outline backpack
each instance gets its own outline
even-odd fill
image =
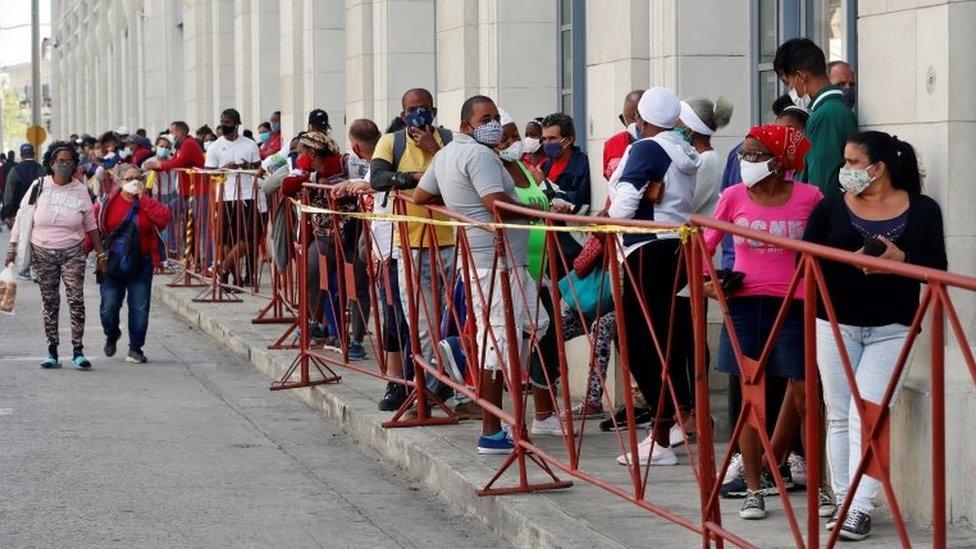
[[[392,164],[394,168],[398,170],[400,162],[405,152],[407,136],[406,129],[402,129],[394,132],[393,155],[393,160]],[[444,146],[451,142],[453,138],[452,132],[442,127],[436,127],[435,130],[439,135]]]
[[[108,262],[108,269],[106,274],[118,278],[128,278],[138,273],[141,261],[141,254],[139,232],[136,220],[138,213],[138,201],[134,201],[132,206],[124,219],[115,229],[109,237],[105,245]]]

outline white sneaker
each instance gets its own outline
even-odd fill
[[[741,453],[734,453],[725,472],[724,481],[727,482],[738,477],[739,476],[744,474],[743,462]]]
[[[805,459],[801,456],[800,456],[792,452],[788,458],[788,464],[794,484],[794,486],[806,486],[807,482],[807,473]]]
[[[543,420],[533,419],[530,431],[530,434],[534,436],[546,435],[563,437],[566,431],[565,430],[563,424],[557,416],[551,413],[550,416]]]
[[[678,464],[677,457],[672,448],[665,448],[659,445],[653,443],[653,436],[649,434],[643,441],[638,444],[638,455],[641,467],[646,466],[649,460],[651,465],[664,466],[673,466]],[[621,465],[631,465],[631,453],[628,452],[617,457],[617,463]]]

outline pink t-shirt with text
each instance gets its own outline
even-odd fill
[[[802,239],[810,213],[823,196],[818,187],[795,181],[791,198],[782,206],[772,207],[759,205],[750,198],[747,187],[741,183],[725,189],[720,196],[713,215],[716,219],[782,237]],[[767,243],[733,235],[735,254],[734,270],[745,274],[742,288],[732,295],[738,296],[762,296],[785,297],[796,268],[796,253]],[[713,253],[723,237],[723,232],[712,229],[706,229],[704,236],[709,252]],[[798,285],[793,298],[802,299],[802,285]]]
[[[58,186],[49,175],[43,179],[43,188],[38,198],[33,219],[34,223],[31,235],[31,244],[48,249],[65,249],[82,243],[85,233],[97,229],[97,224],[90,195],[85,184],[76,179],[64,186]],[[12,242],[15,242],[19,231],[20,215],[17,215],[12,232]],[[29,192],[23,196],[20,212],[28,204],[30,196]]]

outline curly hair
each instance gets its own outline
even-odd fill
[[[48,146],[43,156],[42,163],[48,174],[53,175],[52,161],[58,152],[62,150],[66,150],[70,152],[75,167],[79,166],[80,160],[79,154],[73,145],[66,141],[60,140],[52,143]]]

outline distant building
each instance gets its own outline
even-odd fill
[[[4,90],[13,89],[17,94],[21,118],[29,125],[31,117],[32,85],[31,70],[31,63],[27,62],[14,65],[0,67],[0,87]],[[51,43],[49,39],[42,39],[41,85],[41,124],[51,134],[52,114],[51,69]],[[12,135],[9,128],[4,128],[4,137],[9,139],[3,139],[4,150],[16,150],[19,145],[26,141],[26,135]]]

